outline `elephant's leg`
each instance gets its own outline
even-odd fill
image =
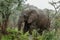
[[[31,25],[29,31],[29,33],[31,36],[32,34],[33,29]]]
[[[32,23],[31,23],[29,31],[29,32],[32,36],[32,32],[35,28],[36,31],[37,27],[37,26],[35,22],[34,22]]]
[[[23,32],[26,33],[29,29],[29,27],[28,26],[24,26]]]
[[[18,25],[18,31],[21,31],[23,29],[24,25],[24,23],[20,23],[22,24]],[[20,27],[20,25],[21,25],[21,26]]]
[[[44,28],[41,28],[44,26],[41,26],[38,31],[38,32],[41,36],[43,34]]]
[[[23,29],[23,31],[25,34],[28,30],[29,32],[30,26],[28,23],[25,23],[25,25]]]
[[[20,31],[22,26],[24,22],[24,17],[23,16],[19,16],[18,23],[18,31]]]

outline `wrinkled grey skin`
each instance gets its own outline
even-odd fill
[[[23,30],[24,33],[28,31],[30,32],[31,35],[31,31],[34,29],[36,29],[41,35],[44,30],[49,30],[50,20],[48,20],[49,18],[48,19],[47,14],[46,16],[42,10],[32,9],[28,9],[23,11],[22,12],[22,13],[20,17],[19,16],[18,25],[18,30],[20,30],[22,26],[21,26],[24,21],[25,24]],[[39,30],[38,31],[38,29],[39,29]]]
[[[21,30],[22,24],[23,23],[25,23],[25,21],[28,21],[28,19],[32,11],[32,10],[28,8],[22,11],[20,17],[19,15],[18,24],[18,30]],[[28,23],[26,23],[26,24],[27,24]]]
[[[31,23],[30,29],[32,30],[35,29],[39,29],[37,30],[41,35],[44,30],[49,30],[50,24],[50,20],[46,14],[44,14],[44,12],[40,10],[39,11],[37,14],[36,12],[33,14],[31,14],[28,20],[28,23]],[[35,15],[35,13],[36,13],[36,14]]]

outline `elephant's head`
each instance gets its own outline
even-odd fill
[[[28,9],[23,10],[22,12],[22,16],[23,16],[25,20],[29,20],[28,19],[32,12],[32,9],[26,8]]]
[[[31,14],[28,19],[28,23],[31,23],[38,20],[39,15],[38,14],[36,11],[37,10],[33,10]]]

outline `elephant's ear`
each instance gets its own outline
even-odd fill
[[[28,21],[28,23],[32,23],[33,21],[37,20],[38,16],[37,13],[33,13],[29,16]]]

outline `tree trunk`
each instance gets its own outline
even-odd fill
[[[3,34],[6,34],[8,32],[6,30],[8,22],[9,16],[5,17],[7,15],[4,16],[3,14],[2,20],[3,18],[2,25],[1,29]]]

